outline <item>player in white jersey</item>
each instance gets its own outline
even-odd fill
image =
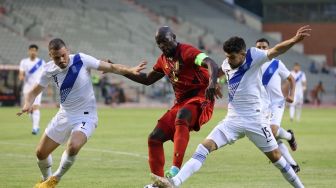
[[[51,80],[59,92],[60,97],[60,109],[50,122],[44,133],[36,150],[37,162],[42,174],[42,181],[38,183],[34,187],[43,188],[51,188],[55,187],[62,177],[74,162],[77,154],[93,133],[97,126],[98,120],[97,115],[96,102],[89,73],[89,69],[96,69],[105,72],[110,72],[123,75],[126,74],[137,74],[146,67],[144,63],[134,67],[130,68],[126,66],[118,64],[112,64],[82,53],[71,55],[64,42],[60,39],[53,39],[49,44],[49,54],[52,60],[45,65],[40,81],[28,94],[25,99],[25,103],[21,111],[18,115],[27,112],[31,109],[34,100],[48,84]],[[61,144],[67,142],[67,147],[62,156],[59,168],[52,174],[51,168],[52,162],[51,153]]]
[[[160,187],[175,187],[179,186],[185,181],[194,173],[200,169],[206,158],[209,153],[228,144],[232,144],[239,139],[246,135],[269,159],[281,172],[286,180],[294,187],[304,187],[299,178],[292,168],[282,156],[278,148],[277,143],[269,127],[268,110],[268,105],[262,97],[267,95],[265,88],[262,84],[261,79],[262,79],[261,66],[268,61],[287,51],[295,44],[301,41],[307,36],[309,36],[310,29],[308,25],[298,29],[296,35],[292,38],[283,42],[268,50],[262,50],[252,47],[246,51],[246,46],[244,40],[238,37],[232,37],[223,44],[223,49],[227,58],[223,61],[221,72],[227,76],[229,93],[229,97],[228,112],[226,118],[219,123],[202,143],[198,145],[196,151],[191,159],[187,161],[177,175],[171,179],[164,178],[152,175],[155,182]]]
[[[34,44],[31,44],[28,48],[28,56],[30,57],[21,60],[20,64],[19,73],[19,80],[24,82],[23,87],[23,96],[24,98],[35,85],[39,80],[41,76],[42,72],[42,68],[45,63],[44,60],[37,57],[38,53],[38,46]],[[38,134],[39,130],[40,112],[39,108],[41,104],[41,100],[42,94],[41,92],[36,98],[33,104],[33,107],[31,112],[30,113],[30,117],[32,121],[32,134],[34,135]]]
[[[271,121],[270,123],[272,132],[278,142],[278,146],[281,153],[286,160],[292,167],[296,173],[300,171],[299,167],[289,152],[286,145],[280,140],[283,139],[287,140],[292,150],[295,151],[297,148],[297,144],[292,130],[287,131],[281,127],[281,122],[283,115],[285,107],[285,101],[292,103],[294,98],[295,86],[295,80],[281,60],[273,59],[262,66],[262,82],[265,87],[268,94],[267,100],[270,100]],[[256,41],[256,48],[264,50],[269,50],[269,42],[266,38],[261,38]],[[282,92],[281,83],[283,80],[287,80],[289,84],[289,92],[285,98]]]
[[[305,74],[302,70],[301,72],[301,68],[299,63],[295,63],[295,64],[291,73],[295,80],[296,84],[296,88],[294,98],[294,102],[289,105],[290,119],[292,121],[294,120],[295,112],[296,114],[296,120],[300,122],[302,107],[304,100],[304,93],[306,89],[306,82],[307,82]]]

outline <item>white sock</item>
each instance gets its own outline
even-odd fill
[[[195,152],[190,160],[185,163],[179,172],[176,176],[172,178],[172,180],[175,186],[179,186],[188,179],[191,175],[199,170],[203,164],[206,158],[209,153],[208,149],[206,148],[201,144],[199,144]]]
[[[40,116],[40,110],[34,110],[32,113],[31,118],[32,116],[33,129],[35,130],[39,128]]]
[[[278,141],[278,147],[282,155],[289,164],[293,165],[297,165],[297,164],[291,155],[286,145],[280,141]]]
[[[281,127],[279,127],[277,132],[276,135],[277,138],[284,139],[288,141],[292,139],[292,135],[284,129]]]
[[[74,162],[76,157],[76,155],[74,156],[69,156],[66,150],[65,150],[62,155],[59,168],[58,167],[57,171],[52,175],[55,176],[59,179],[61,179],[61,178],[70,168]]]
[[[47,180],[52,174],[51,165],[52,167],[52,157],[50,154],[46,159],[42,160],[37,160],[38,167],[39,167],[42,174],[42,177],[43,181]]]
[[[295,105],[290,105],[289,107],[290,119],[293,120],[294,119],[295,109]]]
[[[273,163],[281,172],[286,180],[292,185],[296,188],[304,188],[304,187],[298,176],[296,174],[292,168],[286,161],[282,156],[277,162]]]
[[[300,121],[301,114],[302,108],[302,104],[298,104],[296,107],[296,120],[299,121]]]

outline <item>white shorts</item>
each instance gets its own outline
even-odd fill
[[[298,94],[294,96],[294,100],[293,103],[289,104],[293,106],[298,105],[302,105],[303,103],[304,98],[303,95],[299,94]]]
[[[33,105],[41,105],[42,93],[40,93],[35,99]]]
[[[80,131],[84,133],[86,135],[87,139],[89,139],[95,130],[97,126],[97,118],[84,115],[74,118],[67,117],[64,113],[57,113],[49,123],[45,131],[45,134],[54,141],[60,144],[62,144],[66,142],[74,131]]]
[[[218,148],[225,146],[227,144],[233,144],[237,140],[244,137],[245,135],[263,152],[268,152],[272,151],[278,147],[276,140],[274,137],[267,121],[261,121],[260,118],[254,117],[240,117],[236,116],[234,117],[227,117],[216,126],[208,136],[207,139],[213,140],[216,144]]]
[[[280,127],[281,125],[281,123],[285,107],[285,105],[283,104],[276,104],[271,106],[271,125],[276,125]]]

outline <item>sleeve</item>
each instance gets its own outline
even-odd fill
[[[302,72],[303,76],[302,74],[302,81],[304,82],[308,81],[306,79],[306,76],[304,72]]]
[[[203,53],[198,49],[192,46],[188,45],[185,45],[181,44],[184,46],[181,46],[181,56],[184,62],[184,63],[188,64],[190,63],[199,65],[196,61],[196,60],[199,61],[201,60],[200,64],[206,56],[207,58],[207,55]],[[197,55],[202,54],[199,56]],[[198,56],[198,60],[197,58]]]
[[[279,60],[279,74],[282,80],[284,80],[288,78],[291,74],[290,72],[283,63],[283,62]]]
[[[25,71],[24,60],[21,60],[20,62],[19,71],[23,71],[24,72]]]
[[[40,85],[43,87],[47,87],[51,78],[51,76],[48,76],[46,69],[46,66],[43,66],[43,71],[38,83]]]
[[[158,57],[160,58],[158,58],[156,63],[153,67],[153,70],[157,72],[164,73],[163,69],[162,68],[162,56],[162,55]]]
[[[268,61],[269,61],[267,54],[267,50],[261,50],[257,48],[253,47],[249,49],[251,54],[252,62],[252,66],[255,65],[261,66],[263,64]],[[248,57],[248,54],[247,55]]]
[[[97,69],[99,67],[100,61],[101,60],[96,59],[96,58],[86,54],[82,53],[80,53],[80,56],[83,63],[87,68],[92,69],[90,68],[95,69]]]

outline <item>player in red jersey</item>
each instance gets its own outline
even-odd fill
[[[146,85],[151,85],[165,76],[167,76],[174,89],[176,99],[173,107],[164,114],[158,121],[157,125],[148,137],[149,161],[149,165],[152,173],[159,176],[164,176],[164,165],[165,161],[163,143],[169,140],[174,141],[174,151],[172,168],[166,172],[166,176],[171,177],[177,174],[182,164],[185,151],[188,144],[190,131],[199,131],[201,126],[207,122],[211,118],[215,99],[222,96],[216,84],[218,71],[218,65],[204,53],[192,46],[187,44],[180,43],[176,41],[176,36],[169,27],[165,26],[158,29],[155,37],[157,45],[163,53],[158,59],[152,70],[148,73],[142,73],[139,75],[123,75],[136,82]],[[149,185],[145,187],[156,187],[153,185]]]

